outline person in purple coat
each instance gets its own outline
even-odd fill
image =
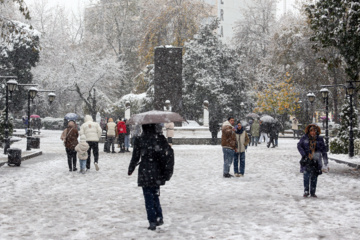
[[[326,148],[325,143],[323,138],[319,136],[321,132],[320,127],[314,124],[309,124],[305,129],[305,134],[300,140],[297,145],[298,150],[303,158],[299,161],[301,166],[300,170],[303,174],[304,190],[304,198],[309,196],[317,198],[316,194],[317,178],[322,172],[326,172],[329,170],[328,165],[328,160]]]

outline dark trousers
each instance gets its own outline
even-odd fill
[[[76,168],[77,156],[76,158],[77,153],[74,149],[70,149],[66,148],[67,157],[68,161],[69,170],[72,170]]]
[[[163,219],[162,210],[159,199],[160,195],[160,187],[158,186],[156,187],[142,187],[145,201],[145,205],[147,213],[147,218],[150,224],[151,223],[156,223],[158,219]]]
[[[316,191],[317,182],[318,174],[311,171],[305,170],[303,175],[304,185],[304,192],[311,193],[309,194],[314,195]]]
[[[88,141],[87,143],[89,144],[88,155],[88,157],[86,163],[86,168],[89,169],[90,169],[91,150],[93,150],[94,160],[94,162],[98,163],[99,151],[98,146],[98,142],[94,142]]]
[[[109,150],[110,152],[110,147],[112,147],[112,152],[116,151],[115,150],[114,141],[115,143],[115,137],[107,137],[108,147],[109,145]]]
[[[212,145],[216,145],[217,143],[217,136],[218,132],[217,131],[215,132],[211,132],[212,139],[211,142]]]

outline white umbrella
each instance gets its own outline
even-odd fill
[[[177,113],[173,112],[164,111],[160,111],[152,110],[154,111],[150,111],[138,114],[133,115],[127,122],[127,124],[135,125],[138,124],[142,124],[140,125],[147,124],[168,123],[171,122],[178,122],[187,121]]]

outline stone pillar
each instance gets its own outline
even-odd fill
[[[131,114],[130,109],[130,102],[128,101],[126,101],[125,106],[125,118],[128,120],[130,117],[130,112]]]
[[[171,101],[171,110],[182,115],[182,48],[177,47],[165,46],[155,47],[154,63],[155,67],[154,80],[154,110],[164,110],[164,103],[167,99]]]
[[[205,127],[209,127],[209,111],[208,106],[209,108],[209,103],[206,99],[203,103],[204,110],[203,125]]]

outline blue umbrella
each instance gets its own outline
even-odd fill
[[[67,113],[64,118],[65,119],[70,121],[71,120],[77,120],[78,116],[77,114],[73,113]]]

